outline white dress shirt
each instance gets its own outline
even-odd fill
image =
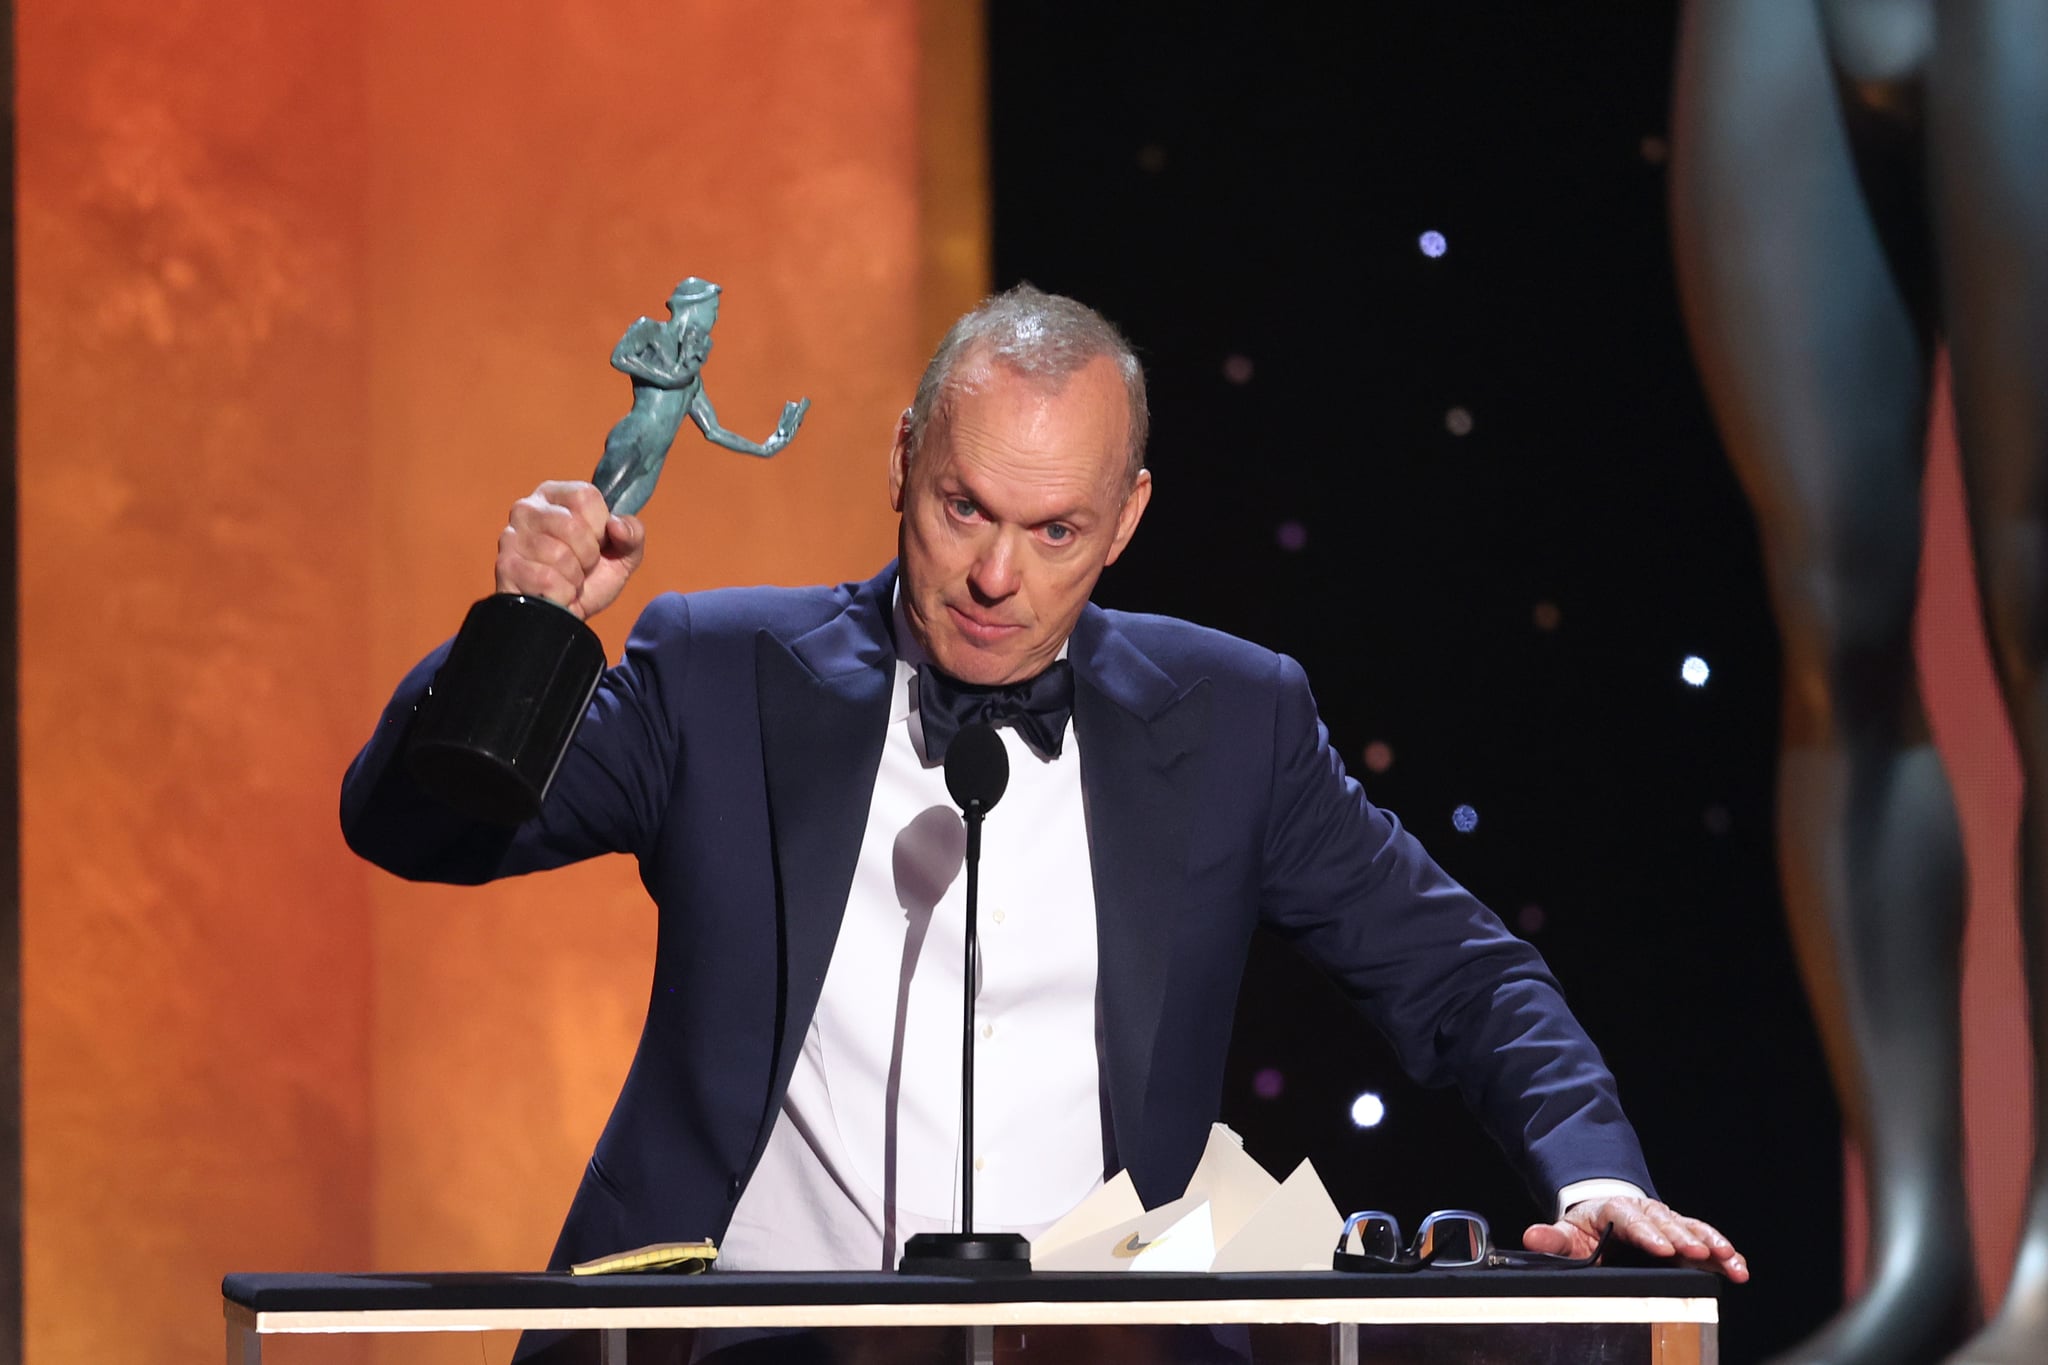
[[[923,661],[897,605],[895,626],[899,649],[887,732],[852,887],[817,1009],[760,1163],[743,1191],[720,1252],[720,1265],[733,1269],[892,1270],[910,1234],[958,1230],[965,831],[938,765],[925,763],[916,706],[916,669]],[[1041,1232],[1091,1192],[1105,1175],[1105,1123],[1099,1076],[1095,910],[1077,742],[1070,724],[1059,759],[1041,759],[1008,727],[998,728],[1012,765],[1007,790],[985,820],[979,880],[980,988],[976,997],[975,1231]]]

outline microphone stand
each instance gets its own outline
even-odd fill
[[[973,1236],[974,1110],[972,1099],[974,1084],[975,1010],[978,958],[978,865],[985,812],[979,800],[972,802],[964,817],[966,835],[963,991],[962,996],[962,1153],[962,1236]]]
[[[905,1274],[987,1277],[1024,1274],[1030,1271],[1030,1242],[1017,1233],[975,1233],[973,1227],[974,1149],[973,1137],[975,984],[978,953],[978,869],[984,815],[1001,793],[1000,782],[991,796],[973,795],[961,802],[966,830],[965,871],[965,915],[962,1024],[962,1171],[961,1232],[957,1233],[918,1233],[908,1239],[897,1270]],[[999,740],[995,741],[997,756],[1002,755]]]

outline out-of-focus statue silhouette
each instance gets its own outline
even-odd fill
[[[1965,902],[1958,822],[1917,687],[1911,625],[1919,563],[1921,474],[1934,356],[1946,341],[1984,612],[2026,779],[2020,878],[2039,1130],[2048,1043],[2048,485],[2048,0],[1690,0],[1685,17],[1674,123],[1673,221],[1686,319],[1724,441],[1757,512],[1785,664],[1777,828],[1787,911],[1843,1110],[1867,1163],[1869,1287],[1791,1360],[1922,1363],[1960,1346],[1969,1361],[2048,1361],[2048,1175],[2038,1140],[2021,1248],[2002,1312],[1981,1334],[1963,1176],[1960,1075],[1960,945]]]

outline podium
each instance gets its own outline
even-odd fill
[[[964,1327],[964,1360],[992,1362],[996,1328],[1078,1325],[1305,1324],[1323,1333],[1315,1354],[1338,1365],[1375,1361],[1523,1360],[1539,1335],[1557,1344],[1544,1359],[1598,1359],[1624,1365],[1718,1365],[1718,1278],[1702,1270],[1598,1268],[1566,1271],[1428,1270],[1411,1275],[1051,1273],[992,1279],[837,1273],[710,1272],[702,1275],[434,1274],[230,1274],[222,1282],[228,1365],[260,1365],[263,1339],[274,1334],[572,1330],[598,1333],[604,1365],[626,1365],[628,1330],[763,1327],[837,1328]],[[1502,1342],[1497,1354],[1482,1343],[1491,1335]]]

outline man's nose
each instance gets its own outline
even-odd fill
[[[1001,528],[981,549],[974,562],[969,575],[970,586],[978,598],[986,602],[1001,601],[1015,593],[1018,587],[1018,551],[1010,528]]]

